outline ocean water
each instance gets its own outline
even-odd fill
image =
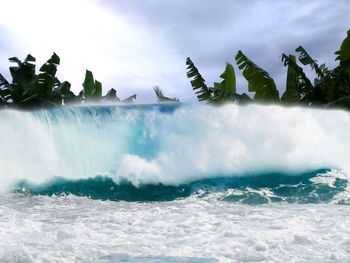
[[[252,105],[248,106],[227,105],[219,107],[195,104],[144,105],[64,107],[26,112],[11,110],[0,110],[0,262],[205,262],[350,262],[350,154],[350,120],[348,112]]]

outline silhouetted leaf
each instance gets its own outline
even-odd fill
[[[12,57],[8,59],[10,60],[8,61],[15,63],[17,63],[19,66],[23,63],[16,57]]]
[[[155,92],[158,100],[158,102],[178,102],[180,101],[176,98],[171,98],[164,96],[163,92],[162,91],[159,87],[160,86],[155,86],[154,89]]]
[[[121,101],[125,103],[130,103],[134,101],[135,99],[136,101],[136,96],[138,95],[134,94],[133,95]]]
[[[294,69],[290,64],[288,64],[287,77],[286,86],[286,90],[282,96],[281,100],[287,103],[297,103],[301,102],[302,92],[299,86],[299,78],[297,73]],[[289,55],[289,61],[296,63],[296,57],[292,55]]]
[[[50,63],[58,65],[60,64],[60,60],[59,56],[55,53],[53,53],[53,55],[51,57],[47,62],[48,63]]]
[[[298,58],[300,62],[304,65],[310,65],[311,69],[315,71],[319,78],[320,78],[324,77],[328,70],[325,66],[325,64],[321,64],[323,65],[319,66],[316,60],[314,60],[302,46],[299,46],[296,50],[296,52],[299,52],[300,54]]]
[[[218,88],[223,89],[227,92],[231,92],[236,93],[236,78],[234,69],[232,65],[228,63],[226,65],[225,71],[219,76],[224,80],[220,83],[214,83],[214,88]]]
[[[195,92],[197,96],[198,101],[208,101],[210,100],[212,95],[211,92],[205,83],[204,79],[199,72],[190,58],[187,58],[186,62],[187,68],[187,75],[189,79],[192,79],[191,82],[192,87]]]
[[[96,80],[95,81],[95,88],[93,94],[93,98],[97,100],[100,99],[101,99],[102,95],[102,86],[101,82],[100,82]]]
[[[29,54],[28,54],[25,60],[25,62],[35,62],[36,60],[34,57]]]
[[[107,100],[114,101],[119,101],[119,98],[117,96],[117,92],[113,87],[112,90],[111,88],[103,98]]]
[[[341,45],[340,50],[334,53],[337,55],[336,60],[345,61],[350,60],[350,30],[348,30],[347,35],[347,36],[343,41]]]
[[[48,74],[52,76],[56,76],[55,75],[57,71],[57,68],[55,64],[49,63],[45,63],[45,64],[41,66],[40,71],[41,72]]]
[[[308,79],[303,70],[296,62],[296,60],[294,56],[288,56],[284,54],[282,54],[282,61],[284,62],[284,66],[288,66],[288,71],[291,75],[289,80],[290,82],[286,84],[291,86],[287,87],[289,94],[284,96],[285,100],[287,95],[288,96],[290,101],[291,99],[293,102],[296,98],[300,96],[300,101],[303,100],[311,100],[311,94],[315,93],[314,92],[314,88],[310,80]],[[296,80],[297,78],[297,83],[295,84],[292,83],[295,76]],[[298,96],[295,92],[299,93],[299,95]]]
[[[85,77],[83,85],[84,90],[84,94],[85,98],[91,98],[95,89],[95,83],[93,75],[91,71],[87,70],[86,71]]]

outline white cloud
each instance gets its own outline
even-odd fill
[[[22,58],[29,52],[38,58],[40,64],[54,51],[62,58],[59,73],[61,78],[72,82],[74,91],[79,92],[86,68],[92,70],[96,78],[103,82],[105,91],[111,88],[116,88],[122,98],[135,93],[144,98],[154,100],[152,85],[160,85],[168,96],[176,96],[183,100],[196,100],[185,74],[185,60],[188,55],[195,61],[210,86],[215,81],[223,70],[226,62],[233,62],[235,53],[241,48],[254,61],[269,72],[275,79],[280,89],[284,89],[284,69],[280,59],[281,52],[291,53],[300,43],[319,61],[335,66],[333,53],[338,48],[350,24],[350,3],[346,0],[333,1],[329,0],[265,1],[222,0],[213,2],[212,0],[181,0],[173,1],[151,0],[144,1],[120,0],[116,1],[104,0],[0,0],[2,11],[0,19],[1,42],[0,47],[0,69],[8,67],[6,58],[15,55]],[[237,69],[240,91],[245,91],[246,83]]]
[[[140,24],[135,24],[114,12],[107,9],[92,0],[63,0],[57,1],[49,0],[12,0],[1,3],[3,13],[0,19],[0,26],[10,33],[11,42],[7,46],[17,45],[16,49],[8,49],[2,50],[2,57],[16,56],[23,58],[28,52],[38,58],[38,64],[43,63],[55,51],[61,58],[61,65],[58,70],[61,78],[71,81],[75,92],[80,91],[84,76],[84,69],[92,70],[96,78],[103,82],[105,91],[110,88],[116,88],[124,96],[137,92],[147,90],[147,93],[152,93],[152,86],[158,84],[171,85],[171,80],[166,75],[168,70],[176,67],[177,55],[149,29]],[[17,53],[9,55],[9,51]],[[168,67],[163,69],[165,62]],[[0,63],[5,64],[6,60]]]

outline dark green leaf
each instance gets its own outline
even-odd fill
[[[52,76],[55,76],[57,71],[57,68],[55,64],[47,63],[45,63],[39,70],[44,73],[48,74]]]
[[[275,102],[279,100],[279,93],[277,89],[274,81],[267,72],[259,67],[249,59],[239,50],[235,58],[239,69],[243,70],[243,75],[248,82],[248,87],[250,92],[256,92],[254,97],[257,101],[264,102]]]
[[[96,101],[97,100],[101,99],[102,95],[102,86],[101,82],[100,82],[96,80],[95,81],[95,88],[93,92],[93,97]]]
[[[299,78],[297,73],[291,65],[288,65],[287,76],[286,86],[286,90],[284,94],[282,96],[282,100],[287,103],[296,103],[300,102],[302,94],[299,85]],[[289,55],[289,61],[294,61],[292,62],[296,63],[296,57],[292,55]]]
[[[71,84],[67,81],[63,81],[65,82],[60,83],[58,87],[59,94],[60,92],[62,95],[66,95],[70,93]]]
[[[16,57],[12,57],[8,59],[10,60],[8,61],[15,63],[17,63],[19,66],[23,63]]]
[[[226,68],[225,70],[220,77],[224,79],[223,80],[221,83],[221,88],[228,92],[236,93],[236,78],[234,69],[232,65],[228,63],[226,64]]]
[[[53,55],[51,57],[47,62],[48,63],[50,63],[58,65],[60,64],[60,60],[59,56],[55,53],[53,53]]]
[[[350,30],[348,30],[347,35],[347,36],[343,41],[342,43],[339,51],[335,52],[335,54],[337,54],[336,60],[339,60],[344,62],[348,60],[350,60]]]
[[[35,62],[36,60],[34,57],[29,54],[28,54],[25,60],[25,62]]]
[[[91,71],[87,70],[86,69],[85,80],[84,78],[84,83],[82,84],[84,89],[84,94],[85,98],[91,98],[93,94],[95,88],[95,84],[93,75]]]
[[[302,46],[299,46],[296,50],[296,52],[299,52],[300,54],[298,58],[300,62],[304,65],[310,65],[310,66],[313,71],[314,69],[317,74],[319,78],[321,78],[325,76],[325,74],[328,74],[328,70],[325,66],[325,64],[321,64],[323,65],[319,66],[316,60],[314,60]]]
[[[287,87],[286,91],[283,95],[283,100],[287,102],[295,102],[299,97],[301,101],[302,100],[307,100],[311,99],[309,95],[314,93],[314,88],[310,80],[308,79],[303,70],[296,62],[295,56],[288,56],[282,53],[282,60],[285,66],[288,66]],[[294,85],[294,78],[296,79],[296,83]]]
[[[197,91],[194,93],[196,93],[198,101],[209,101],[212,95],[211,92],[205,83],[204,79],[199,72],[190,58],[187,58],[186,62],[187,68],[187,75],[189,79],[193,78],[190,82],[194,91]]]

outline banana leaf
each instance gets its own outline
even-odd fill
[[[286,85],[286,89],[281,99],[284,102],[290,104],[295,104],[300,102],[302,97],[302,93],[300,88],[299,85],[299,78],[297,73],[293,67],[289,64],[288,63],[287,76]],[[290,54],[288,58],[290,62],[296,63],[296,57]]]
[[[196,67],[190,58],[188,57],[186,61],[187,69],[187,77],[192,80],[190,81],[191,85],[197,97],[198,101],[209,101],[212,97],[212,93],[211,91],[206,84],[204,79],[201,75]]]
[[[350,60],[350,30],[348,30],[347,35],[347,36],[343,41],[341,45],[340,50],[334,53],[337,55],[336,60],[340,60],[342,62],[346,62],[344,61]]]
[[[277,89],[274,81],[267,72],[262,69],[250,60],[242,51],[238,51],[238,52],[235,58],[238,66],[240,70],[243,70],[243,75],[248,82],[248,90],[255,93],[254,100],[261,102],[279,102],[279,93]]]
[[[302,46],[299,46],[296,50],[296,52],[299,52],[300,54],[298,58],[301,63],[306,66],[306,65],[310,65],[311,69],[315,71],[319,78],[323,78],[327,73],[328,75],[328,70],[325,65],[326,64],[321,64],[323,65],[319,66],[316,60],[314,60]]]

